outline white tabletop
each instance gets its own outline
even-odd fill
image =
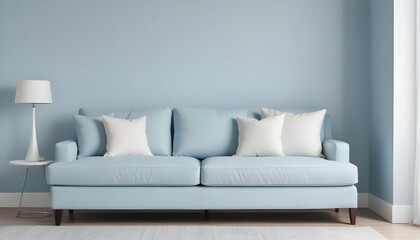
[[[8,162],[12,165],[30,166],[42,166],[50,164],[54,162],[54,161],[49,160],[35,161],[17,160],[13,160]]]

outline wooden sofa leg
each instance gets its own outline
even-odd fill
[[[209,210],[204,210],[205,219],[208,220],[209,220],[210,216],[209,215]]]
[[[54,214],[55,224],[56,226],[60,226],[62,221],[63,214],[63,210],[54,210]]]
[[[349,208],[349,213],[350,221],[351,225],[355,225],[356,223],[356,210],[358,209],[354,208]]]
[[[339,213],[337,212],[339,212],[339,208],[335,208],[335,212]]]

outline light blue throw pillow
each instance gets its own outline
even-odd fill
[[[101,156],[105,154],[106,150],[106,135],[105,131],[102,117],[90,117],[79,115],[73,115],[77,136],[78,148],[79,152],[78,157],[96,156]]]
[[[176,108],[173,113],[174,117],[174,137],[173,156],[188,156],[202,159],[215,156],[230,156],[235,154],[238,144],[238,129],[236,119],[237,116],[246,117],[247,115],[247,110],[220,110],[208,109],[186,108]]]

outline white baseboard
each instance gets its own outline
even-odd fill
[[[392,223],[411,223],[412,221],[412,213],[413,209],[411,205],[393,205],[369,193],[368,202],[369,209],[373,211],[384,218],[388,221]]]
[[[50,206],[49,193],[24,193],[22,203],[22,207],[30,207],[49,208]],[[14,207],[18,207],[19,203],[20,195],[20,193],[0,193],[0,207],[6,207],[4,208]]]
[[[412,220],[413,212],[413,207],[410,205],[393,205],[392,212],[392,223],[411,223],[413,219]]]
[[[358,193],[358,208],[367,208],[369,207],[368,203],[369,197],[369,193]]]
[[[369,209],[386,219],[387,221],[392,222],[392,214],[393,216],[392,209],[392,205],[389,203],[369,193],[368,202]]]

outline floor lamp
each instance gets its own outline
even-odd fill
[[[51,91],[50,86],[50,81],[44,80],[22,80],[17,82],[16,92],[15,97],[15,103],[21,103],[32,104],[32,131],[27,154],[25,160],[28,161],[41,161],[42,159],[39,155],[36,133],[36,122],[35,118],[36,114],[36,104],[48,104],[52,103]]]

